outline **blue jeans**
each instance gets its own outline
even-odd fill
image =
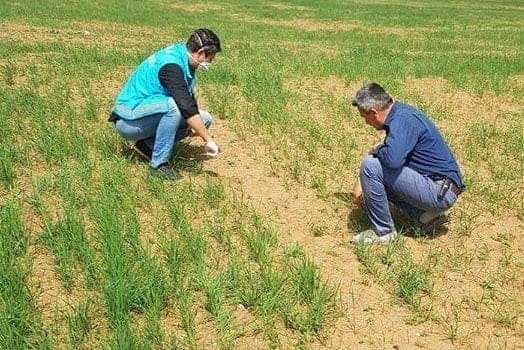
[[[391,169],[383,167],[378,159],[372,156],[367,156],[362,161],[360,171],[360,179],[362,187],[364,204],[367,215],[371,222],[372,228],[378,236],[393,232],[395,228],[388,202],[390,202],[414,219],[418,219],[423,212],[430,211],[438,212],[448,210],[457,200],[457,195],[449,189],[441,201],[437,197],[442,181],[434,181],[428,177],[420,174],[408,167],[404,167],[397,169]]]
[[[151,167],[155,168],[169,161],[175,143],[187,136],[188,132],[188,126],[185,120],[182,116],[178,107],[171,97],[169,104],[170,107],[167,113],[154,114],[135,120],[128,120],[120,119],[115,122],[117,132],[126,140],[135,142],[143,139],[153,151],[150,163]],[[212,123],[212,117],[207,111],[201,110],[199,112],[203,122],[208,130]]]

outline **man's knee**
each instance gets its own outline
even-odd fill
[[[168,117],[173,117],[180,118],[183,116],[182,115],[178,106],[172,97],[169,97],[168,100],[168,112],[164,115]]]
[[[363,176],[369,178],[373,177],[381,173],[382,172],[382,168],[380,162],[377,157],[369,156],[365,156],[361,162],[360,173],[361,178]]]
[[[140,137],[139,135],[140,131],[138,128],[131,125],[125,120],[121,119],[120,119],[115,122],[115,128],[118,134],[123,138],[128,141],[135,141],[139,139]]]

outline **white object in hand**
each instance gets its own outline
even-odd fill
[[[211,157],[215,157],[218,155],[219,149],[216,143],[212,140],[211,140],[207,142],[206,141],[205,148],[206,152],[205,155]]]

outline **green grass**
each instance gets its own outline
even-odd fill
[[[57,272],[59,278],[66,289],[70,290],[78,278],[79,269],[85,277],[85,283],[87,287],[92,288],[96,285],[98,277],[97,274],[97,266],[95,265],[94,254],[87,242],[85,236],[84,223],[79,219],[74,217],[72,213],[66,213],[63,219],[52,227],[46,228],[42,238],[42,244],[49,248],[53,253],[56,258]]]
[[[240,190],[220,177],[207,172],[191,145],[179,144],[172,157],[185,180],[174,186],[150,175],[145,164],[131,154],[106,120],[115,94],[134,66],[153,51],[172,42],[185,40],[190,31],[204,24],[217,31],[224,45],[211,71],[199,75],[199,93],[208,107],[241,141],[228,151],[269,149],[269,160],[260,155],[260,165],[292,190],[311,188],[320,200],[345,218],[347,208],[332,198],[351,187],[362,153],[380,137],[367,127],[348,102],[355,89],[366,81],[379,81],[397,98],[418,105],[438,123],[464,170],[468,189],[453,212],[452,240],[408,238],[387,248],[356,247],[346,251],[360,261],[363,273],[372,276],[372,286],[387,290],[394,302],[412,312],[406,323],[435,322],[457,343],[464,334],[463,301],[450,295],[448,306],[439,293],[454,283],[447,274],[458,274],[482,292],[466,292],[470,307],[485,319],[508,332],[521,331],[523,316],[522,294],[518,289],[523,266],[516,238],[524,217],[523,168],[524,162],[522,16],[524,9],[518,1],[409,1],[383,2],[326,0],[318,2],[304,0],[266,1],[213,0],[200,5],[190,1],[118,2],[67,2],[27,0],[0,4],[3,19],[0,58],[0,348],[58,348],[66,342],[71,348],[233,348],[239,338],[261,337],[268,347],[312,347],[325,345],[331,322],[340,317],[338,280],[327,280],[299,242],[282,245],[281,233],[270,215],[256,210]],[[53,268],[53,278],[47,283],[64,291],[69,308],[50,315],[37,304],[40,288],[35,281],[35,255],[29,251],[45,252]],[[307,238],[347,242],[347,236],[369,224],[360,212],[350,217],[346,232],[336,232],[323,211],[321,221],[305,219]],[[478,235],[486,228],[485,213],[494,221],[509,224],[479,243]],[[250,320],[239,326],[237,316],[243,311]]]
[[[84,340],[86,336],[89,332],[92,326],[92,322],[89,313],[91,303],[89,299],[88,299],[83,302],[75,307],[73,314],[67,316],[66,318],[68,329],[68,337],[70,345],[74,347],[80,345]]]
[[[0,227],[2,227],[2,238],[0,242],[0,327],[0,342],[3,347],[14,349],[21,348],[49,348],[50,342],[37,315],[34,298],[28,290],[26,277],[28,273],[27,260],[28,236],[22,224],[21,209],[10,201],[0,207]]]

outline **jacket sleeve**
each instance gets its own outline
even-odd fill
[[[420,126],[417,121],[408,123],[399,119],[391,123],[390,127],[390,131],[386,137],[383,145],[375,151],[374,155],[378,158],[382,165],[388,168],[396,169],[405,165],[409,154],[413,151],[417,143],[421,130]]]
[[[184,78],[184,74],[181,68],[175,64],[165,64],[160,70],[158,76],[161,85],[166,89],[177,105],[184,119],[191,117],[199,113],[198,107],[194,96],[190,93],[186,82]]]

